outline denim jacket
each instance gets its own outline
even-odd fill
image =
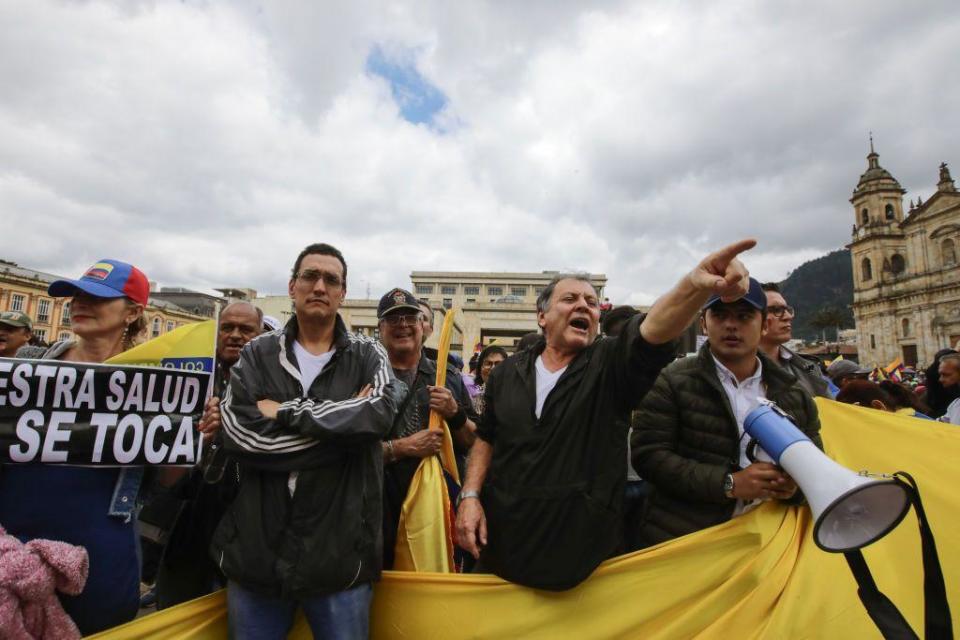
[[[134,519],[139,506],[137,500],[144,474],[144,468],[141,466],[121,467],[108,511],[108,516],[122,518],[124,522],[129,522]],[[40,355],[34,356],[40,359],[57,360],[70,348],[74,345],[74,341],[67,340],[55,342]],[[22,349],[18,351],[18,357],[31,357],[32,353],[28,355]]]

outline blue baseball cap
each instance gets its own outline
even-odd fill
[[[93,296],[104,298],[113,298],[126,297],[139,304],[147,305],[149,300],[149,283],[142,271],[127,263],[115,260],[103,259],[91,267],[77,280],[63,279],[52,282],[48,288],[48,294],[54,297],[68,297],[73,295],[78,289]]]
[[[767,306],[766,295],[761,286],[760,282],[751,277],[749,280],[749,287],[747,293],[740,298],[730,302],[733,303],[743,301],[748,303],[761,312],[765,311]],[[717,294],[713,294],[707,301],[702,309],[706,309],[717,303],[722,301],[721,296]]]

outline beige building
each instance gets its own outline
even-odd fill
[[[415,271],[411,273],[414,294],[419,298],[429,301],[434,308],[453,309],[456,314],[455,321],[462,333],[460,350],[465,362],[469,361],[477,344],[484,347],[494,342],[510,351],[521,337],[527,333],[537,331],[536,299],[558,271],[545,271],[538,273],[492,272],[439,272]],[[590,280],[602,300],[607,279],[603,274],[589,274]],[[435,324],[439,330],[440,317]]]
[[[33,331],[36,336],[48,343],[72,338],[69,312],[70,300],[66,298],[56,298],[46,295],[49,283],[63,277],[22,267],[13,262],[0,259],[0,311],[18,311],[28,314],[34,322]],[[202,316],[191,313],[167,301],[151,297],[146,312],[148,338],[157,337],[182,325],[206,319]]]
[[[850,248],[854,280],[854,301],[852,307],[857,327],[859,360],[864,365],[885,365],[900,357],[906,365],[929,364],[938,350],[960,342],[960,269],[957,262],[960,249],[960,197],[946,164],[941,164],[936,191],[926,200],[911,201],[905,215],[902,198],[906,192],[892,175],[881,167],[871,141],[867,170],[861,177],[850,201],[854,208],[855,221]]]
[[[411,273],[412,291],[418,298],[428,301],[435,312],[435,333],[427,342],[427,346],[436,348],[444,314],[451,310],[455,313],[454,330],[451,340],[451,351],[460,354],[467,363],[477,344],[486,346],[494,342],[512,352],[515,342],[526,333],[537,331],[536,298],[558,272],[548,271],[536,273],[482,272],[437,272],[415,271]],[[380,337],[376,312],[379,299],[379,294],[372,299],[346,299],[339,312],[350,330],[373,337]],[[260,296],[252,301],[264,312],[285,324],[293,313],[289,295]],[[607,279],[604,275],[589,275],[602,300]]]

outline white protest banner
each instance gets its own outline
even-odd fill
[[[211,373],[163,368],[0,358],[0,463],[28,463],[115,466],[138,465],[168,465],[191,466],[197,462],[202,440],[195,426],[202,415],[205,393]]]

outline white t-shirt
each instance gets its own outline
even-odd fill
[[[303,393],[305,397],[314,381],[329,362],[336,350],[334,347],[329,351],[319,355],[310,354],[298,341],[294,341],[293,346],[294,353],[299,366],[300,376]],[[289,492],[292,498],[296,488],[298,472],[294,471],[288,475],[288,486]]]
[[[329,351],[319,355],[313,355],[302,346],[298,341],[294,341],[293,346],[295,356],[299,365],[300,375],[303,392],[306,396],[315,379],[329,362],[336,350],[334,347]]]
[[[550,372],[543,363],[542,356],[538,356],[535,362],[536,376],[536,401],[535,414],[538,419],[540,418],[545,401],[551,391],[567,368],[566,366],[554,372]]]

